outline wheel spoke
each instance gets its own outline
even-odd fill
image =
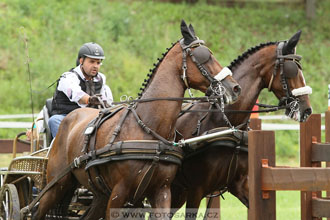
[[[10,220],[9,219],[9,197],[7,189],[5,192],[6,199],[5,197],[5,207],[6,219]]]
[[[2,187],[1,191],[0,200],[0,209],[1,211],[0,216],[1,214],[0,220],[19,220],[20,218],[20,209],[18,193],[15,185],[11,184],[6,184]]]

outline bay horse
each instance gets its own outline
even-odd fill
[[[248,50],[232,62],[228,68],[232,70],[234,79],[242,86],[241,94],[237,102],[231,105],[225,106],[225,112],[232,126],[247,125],[251,113],[238,113],[233,111],[252,110],[261,91],[266,88],[273,93],[279,99],[281,104],[288,106],[285,114],[293,119],[301,122],[306,121],[309,116],[312,112],[308,94],[312,92],[310,87],[306,86],[302,70],[299,61],[301,57],[295,54],[295,48],[300,38],[301,30],[291,37],[288,41],[263,43]],[[171,186],[172,196],[172,205],[173,211],[178,210],[186,201],[186,209],[190,210],[189,216],[196,216],[201,199],[216,191],[228,191],[238,198],[248,208],[248,158],[247,151],[236,151],[229,147],[221,146],[221,142],[206,144],[192,155],[185,158]],[[178,119],[176,126],[177,130],[181,133],[184,138],[190,138],[215,128],[219,127],[228,126],[227,120],[225,120],[221,112],[187,112]],[[206,110],[210,109],[210,104],[195,103],[190,110]],[[236,156],[237,158],[236,162],[231,164]]]
[[[232,102],[236,100],[240,92],[240,87],[227,71],[223,72],[222,67],[202,41],[196,36],[192,25],[187,26],[182,19],[181,26],[182,39],[172,45],[159,61],[155,68],[143,85],[142,91],[135,103],[121,109],[115,114],[103,121],[95,133],[95,140],[94,151],[89,144],[86,151],[84,144],[88,135],[95,129],[89,126],[92,120],[97,120],[99,115],[102,111],[90,108],[84,108],[78,109],[68,114],[62,122],[51,149],[47,169],[47,184],[53,183],[53,185],[43,192],[38,205],[33,207],[33,219],[44,219],[46,214],[55,204],[62,203],[66,196],[70,197],[78,184],[83,186],[93,192],[94,198],[89,211],[84,215],[84,219],[98,219],[106,216],[106,219],[112,219],[117,216],[111,216],[111,209],[122,208],[131,205],[142,198],[148,198],[153,208],[164,210],[169,213],[171,198],[170,186],[175,176],[179,163],[174,163],[179,157],[166,161],[171,156],[162,155],[164,148],[177,155],[181,151],[170,146],[175,137],[175,124],[182,106],[182,99],[168,100],[168,97],[183,97],[185,90],[189,87],[205,92],[211,86],[215,92],[221,86],[225,87],[227,102]],[[132,146],[130,150],[138,151],[139,145],[142,149],[156,152],[151,158],[144,159],[145,154],[132,158],[122,155],[125,150],[124,145],[135,140],[138,147]],[[97,154],[108,146],[116,148],[112,151],[102,153],[114,153],[119,157],[104,157],[98,158],[105,154]],[[154,142],[159,139],[157,146],[148,148],[149,144]],[[139,103],[139,101],[148,100],[148,102]],[[89,159],[81,162],[83,157]],[[91,159],[96,157],[96,161]],[[68,171],[63,174],[63,170]]]

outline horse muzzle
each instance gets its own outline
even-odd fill
[[[296,121],[303,122],[307,121],[308,117],[312,114],[312,107],[310,106],[308,98],[306,100],[305,96],[300,96],[300,97],[293,99],[292,99],[288,102],[287,100],[285,115],[292,119]]]

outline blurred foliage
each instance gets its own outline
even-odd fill
[[[330,57],[330,1],[320,0],[316,2],[316,18],[312,20],[307,20],[303,3],[290,6],[283,4],[272,4],[264,3],[239,5],[228,7],[224,5],[208,5],[205,0],[198,1],[194,4],[147,1],[85,0],[59,0],[55,1],[37,0],[2,0],[0,4],[0,46],[0,99],[1,105],[0,114],[31,113],[30,85],[27,62],[29,56],[30,75],[33,94],[34,112],[38,112],[44,104],[46,99],[52,96],[55,86],[47,89],[65,71],[74,66],[78,50],[83,43],[93,41],[98,43],[104,48],[106,55],[101,71],[107,76],[107,84],[111,87],[116,101],[124,94],[136,97],[142,83],[152,65],[171,44],[181,38],[180,27],[181,19],[193,24],[197,35],[206,42],[207,46],[212,50],[222,66],[227,66],[233,60],[251,47],[271,41],[286,40],[299,30],[303,31],[297,50],[298,54],[303,56],[302,62],[306,83],[313,88],[313,93],[310,97],[314,112],[321,113],[327,109],[327,86],[330,82],[330,68],[328,64]],[[260,96],[259,103],[278,104],[277,99],[265,90]],[[290,138],[290,133],[282,134],[283,143],[287,145]],[[24,35],[28,38],[28,49],[25,48]],[[296,152],[287,152],[295,156]]]
[[[165,50],[174,42],[181,38],[179,26],[182,18],[193,24],[198,36],[205,40],[223,66],[227,65],[239,55],[248,49],[263,42],[282,40],[290,37],[300,28],[303,32],[297,51],[304,58],[302,62],[307,83],[314,88],[311,99],[314,112],[323,112],[326,108],[327,102],[327,86],[330,73],[327,62],[330,58],[330,32],[329,13],[325,13],[330,7],[329,1],[317,1],[317,17],[311,21],[306,19],[303,5],[292,8],[285,5],[276,5],[270,9],[266,4],[251,5],[247,4],[243,7],[225,7],[221,5],[207,5],[204,0],[193,4],[181,3],[177,4],[148,1],[69,0],[49,1],[41,0],[4,0],[0,5],[1,22],[0,27],[0,84],[1,92],[0,96],[1,104],[0,114],[11,113],[31,113],[29,82],[26,51],[23,39],[24,33],[28,39],[28,51],[33,93],[33,100],[36,112],[42,107],[46,98],[51,97],[55,86],[47,89],[63,72],[74,66],[76,56],[80,46],[85,42],[94,41],[102,45],[106,53],[106,59],[101,70],[107,75],[107,82],[112,89],[116,100],[122,95],[126,94],[135,97],[148,71]],[[276,97],[263,91],[260,100],[265,103],[277,103]]]

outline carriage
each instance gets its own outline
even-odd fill
[[[42,118],[38,118],[32,125],[31,140],[28,141],[22,138],[27,134],[25,132],[19,133],[14,140],[13,145],[13,158],[8,168],[1,168],[0,173],[1,188],[0,193],[0,219],[13,220],[17,220],[21,219],[20,214],[21,209],[30,204],[33,199],[37,197],[39,192],[46,186],[46,174],[51,138],[48,122],[51,103],[51,99],[48,99],[42,110],[43,116]],[[66,219],[78,219],[87,208],[92,199],[92,194],[87,189],[81,188],[77,188],[70,204]],[[16,151],[18,143],[30,146],[30,152],[26,155],[16,157]],[[51,219],[58,214],[55,207],[55,209],[50,211],[47,216]],[[29,213],[25,218],[30,219]],[[37,128],[42,125],[42,129]]]

